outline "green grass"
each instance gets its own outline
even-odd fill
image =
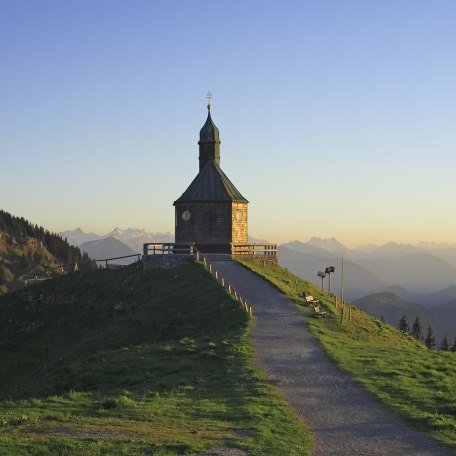
[[[200,266],[190,264],[174,269],[142,272],[137,265],[120,270],[81,272],[59,278],[0,297],[0,455],[163,455],[189,454],[217,446],[241,448],[250,454],[279,455],[310,455],[311,439],[301,422],[258,370],[253,361],[249,335],[251,320]]]
[[[351,323],[346,310],[344,321],[341,323],[340,305],[336,310],[333,298],[310,282],[296,277],[286,269],[270,266],[265,267],[252,261],[241,261],[244,265],[268,280],[283,292],[295,300],[298,307],[305,316],[312,333],[318,338],[328,355],[344,370],[373,393],[392,410],[452,449],[456,451],[456,353],[430,350],[411,337],[402,333],[395,328],[371,317],[359,309],[354,308]],[[302,290],[321,300],[323,310],[328,312],[329,318],[321,320],[312,316],[313,310],[306,305],[301,295]]]

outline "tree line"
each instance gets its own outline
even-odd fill
[[[425,344],[428,348],[433,350],[437,349],[444,351],[451,351],[456,352],[456,336],[451,348],[448,340],[446,333],[438,346],[430,323],[427,328],[426,335],[423,335],[421,322],[418,315],[415,319],[411,327],[408,322],[406,314],[404,313],[398,323],[398,329],[403,332],[410,335],[419,341]]]

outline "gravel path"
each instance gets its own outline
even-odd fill
[[[315,441],[314,455],[411,455],[415,456],[446,455],[452,454],[409,426],[382,406],[373,396],[352,380],[331,362],[307,327],[302,316],[288,299],[265,280],[235,262],[220,262],[212,263],[216,268],[248,301],[253,307],[256,320],[252,335],[257,359],[259,363],[311,431]]]

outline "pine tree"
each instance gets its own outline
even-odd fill
[[[453,345],[452,345],[450,350],[453,352],[456,352],[456,337],[455,337]]]
[[[404,333],[408,333],[409,331],[409,326],[405,312],[399,321],[398,325],[398,329]]]
[[[449,345],[447,335],[445,334],[440,344],[440,345],[439,349],[443,351],[449,351]]]
[[[416,316],[415,320],[414,320],[410,334],[413,337],[419,341],[423,341],[422,326],[419,317],[420,316]]]
[[[426,338],[425,338],[424,342],[426,346],[430,349],[435,349],[436,341],[431,325],[429,323],[427,330]]]

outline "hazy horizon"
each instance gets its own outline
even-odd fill
[[[279,244],[285,244],[290,242],[297,241],[305,243],[310,241],[314,238],[320,239],[323,241],[336,240],[349,249],[354,250],[362,247],[371,246],[379,247],[388,243],[401,244],[410,244],[416,246],[421,243],[428,244],[447,244],[452,248],[456,248],[456,242],[449,243],[432,241],[425,241],[421,240],[415,243],[409,242],[398,242],[392,239],[385,242],[377,243],[367,243],[351,244],[343,242],[343,241],[335,236],[324,238],[317,235],[312,235],[307,238],[300,238],[280,240],[274,239],[265,239],[269,242],[275,242]],[[89,234],[90,233],[99,236],[104,236],[117,229],[124,231],[129,229],[136,230],[144,230],[144,231],[152,234],[163,233],[163,234],[167,233],[174,234],[174,230],[170,229],[162,231],[135,226],[127,226],[123,227],[117,226],[111,227],[103,231],[92,230],[90,229],[85,229],[81,226],[75,226],[77,227],[54,231],[58,233],[80,229],[85,233]],[[258,236],[254,233],[249,232],[249,236],[252,236],[258,239],[263,239],[262,237]]]

